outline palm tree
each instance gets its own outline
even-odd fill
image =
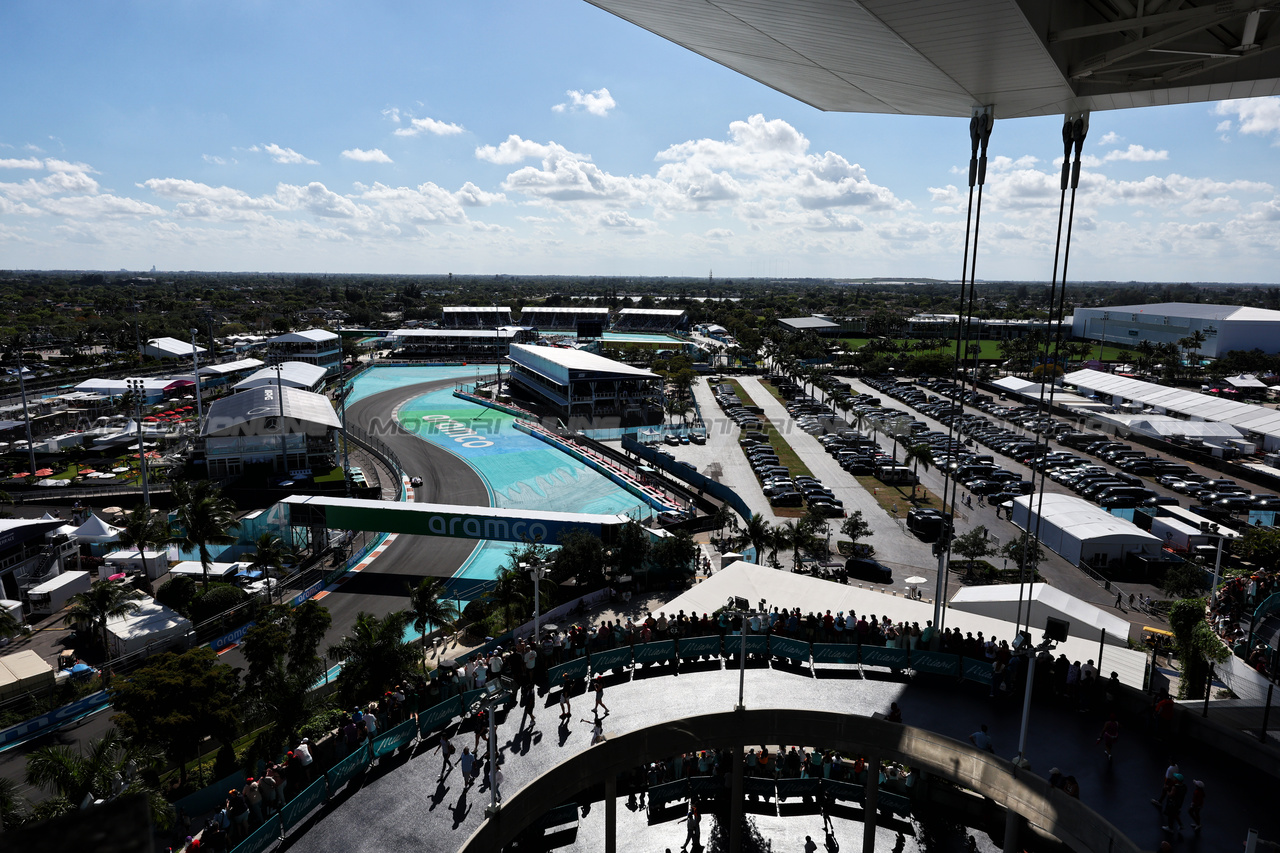
[[[406,611],[395,611],[380,618],[362,611],[358,614],[351,634],[329,648],[327,654],[331,660],[344,662],[338,678],[338,691],[346,701],[358,701],[379,692],[396,683],[411,669],[417,654],[404,640],[404,633],[410,618]]]
[[[123,584],[104,580],[93,584],[88,591],[74,595],[70,600],[70,608],[64,619],[70,623],[87,623],[93,625],[97,631],[107,660],[111,658],[107,630],[108,619],[124,616],[139,609],[140,592]]]
[[[442,627],[453,624],[461,614],[456,605],[444,596],[445,587],[443,579],[436,577],[428,577],[422,579],[416,586],[406,585],[409,598],[409,606],[407,613],[414,627],[420,634],[423,653],[421,660],[425,675],[425,635],[429,627]]]
[[[919,469],[922,464],[927,474],[933,464],[933,454],[932,449],[928,444],[920,443],[909,447],[904,450],[904,463],[914,464],[915,479],[912,490],[911,499],[914,500],[916,496],[916,489],[919,478]]]
[[[503,629],[513,627],[513,612],[522,613],[528,611],[528,598],[523,590],[524,578],[521,572],[513,568],[503,568],[498,571],[494,587],[483,595],[492,601],[495,607],[503,615]]]
[[[770,523],[759,513],[754,513],[746,522],[741,535],[742,541],[751,545],[755,552],[755,558],[758,564],[763,564],[763,553],[771,538]]]
[[[0,609],[0,637],[11,638],[15,636],[21,629],[22,625],[22,621],[13,615],[12,612],[6,609]]]
[[[166,542],[171,537],[167,518],[157,514],[153,515],[144,504],[138,504],[127,516],[118,537],[121,544],[137,548],[140,562],[145,572],[147,567],[144,552],[150,546],[158,547]]]
[[[38,807],[38,817],[45,818],[65,814],[98,800],[106,800],[125,793],[142,793],[149,799],[155,821],[162,828],[172,824],[172,808],[158,791],[144,784],[140,779],[124,780],[129,764],[145,756],[112,727],[101,738],[89,741],[87,752],[63,745],[43,747],[31,753],[27,760],[25,776],[28,784],[48,791],[53,796]]]
[[[270,580],[273,569],[278,575],[283,573],[285,550],[281,540],[277,535],[269,532],[263,532],[254,542],[255,551],[249,563],[250,569],[262,572],[269,582],[268,591],[271,587]]]
[[[203,589],[207,591],[209,581],[208,570],[213,558],[209,551],[209,545],[231,545],[237,540],[228,533],[239,526],[235,518],[235,507],[233,502],[223,497],[215,485],[206,480],[191,481],[179,480],[173,484],[174,497],[178,501],[177,520],[181,533],[170,535],[168,542],[186,550],[197,549],[203,572]]]
[[[1198,368],[1199,366],[1199,351],[1202,346],[1207,340],[1206,334],[1200,330],[1196,330],[1191,334],[1179,340],[1178,345],[1184,349],[1188,354],[1189,361],[1192,366]]]

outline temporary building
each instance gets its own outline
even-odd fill
[[[1068,636],[1096,642],[1103,639],[1114,645],[1127,646],[1130,628],[1130,622],[1045,583],[1036,583],[1022,587],[1022,617],[1032,629],[1045,630],[1048,618],[1055,618],[1068,623]],[[949,610],[978,614],[1005,621],[1017,621],[1019,605],[1019,584],[998,584],[992,585],[962,587],[948,603]]]
[[[1070,495],[1047,493],[1040,495],[1021,496],[1013,500],[1012,520],[1019,528],[1037,533],[1042,544],[1076,566],[1085,561],[1097,565],[1124,558],[1126,554],[1146,551],[1152,553],[1158,552],[1162,544],[1161,540],[1128,521],[1112,515],[1089,501]],[[1037,530],[1037,508],[1041,514]]]
[[[76,530],[75,535],[80,542],[99,543],[116,541],[122,528],[111,526],[91,512],[89,516]]]
[[[136,610],[123,616],[107,619],[108,640],[114,657],[132,653],[149,648],[154,652],[164,651],[174,642],[182,641],[185,645],[185,637],[192,627],[191,621],[154,600],[148,600]]]
[[[48,663],[34,650],[28,649],[16,653],[0,657],[0,703],[21,695],[45,692],[53,688],[55,680],[53,667]]]

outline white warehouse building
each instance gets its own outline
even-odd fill
[[[1142,305],[1076,308],[1072,322],[1072,335],[1077,338],[1111,343],[1123,347],[1135,348],[1142,339],[1156,344],[1175,343],[1200,331],[1206,338],[1199,350],[1200,356],[1215,358],[1230,351],[1259,349],[1267,353],[1280,353],[1280,311],[1259,308],[1191,303],[1155,303]]]
[[[1023,496],[1013,499],[1012,522],[1020,528],[1036,534],[1037,510],[1041,512],[1038,533],[1042,545],[1058,554],[1073,565],[1078,566],[1083,562],[1097,566],[1124,559],[1127,554],[1143,552],[1150,554],[1158,554],[1163,544],[1161,539],[1141,529],[1131,522],[1113,515],[1087,500],[1071,495],[1044,493],[1042,506],[1040,495]]]

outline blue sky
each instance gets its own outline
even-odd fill
[[[0,12],[6,47],[0,63],[0,266],[8,268],[177,269],[419,273],[548,273],[602,275],[958,277],[961,263],[968,136],[966,120],[821,113],[577,0],[361,3],[180,0],[117,2],[5,0]],[[1071,258],[1071,279],[1277,282],[1280,278],[1280,98],[1093,114]],[[978,272],[981,278],[1043,280],[1051,274],[1061,119],[996,121]]]

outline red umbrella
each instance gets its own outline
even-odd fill
[[[41,477],[46,477],[50,476],[54,473],[52,469],[47,468],[43,468],[36,471],[34,475]]]
[[[118,581],[123,580],[128,576],[124,573],[118,573],[112,575],[107,578],[108,581]]]
[[[20,472],[12,475],[14,479],[19,478],[24,478],[30,476],[30,472]]]

